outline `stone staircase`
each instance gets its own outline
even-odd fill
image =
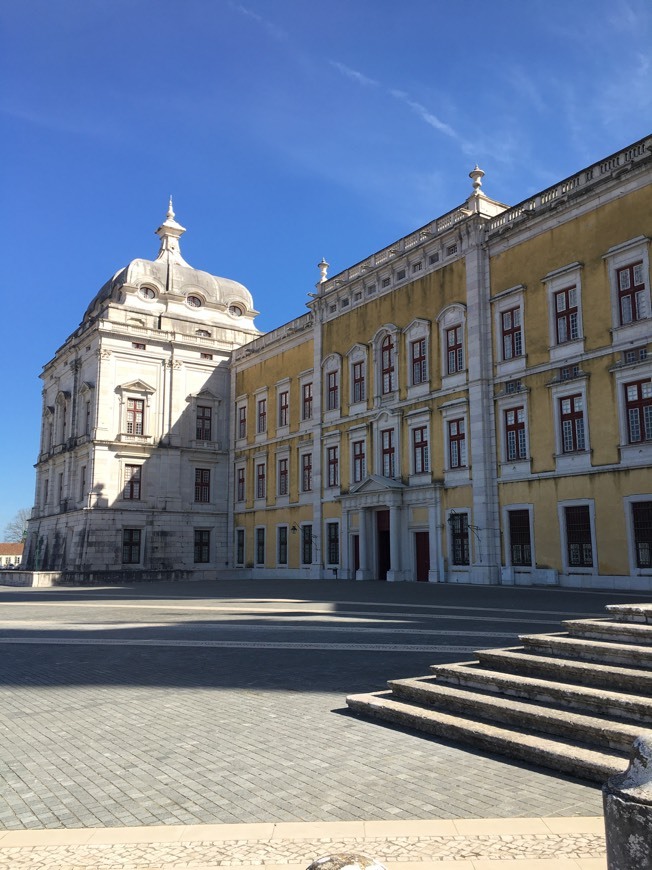
[[[432,675],[389,681],[389,691],[347,696],[347,704],[355,714],[399,725],[598,782],[626,769],[631,746],[635,738],[652,727],[652,604],[608,605],[606,619],[565,620],[565,633],[520,636],[521,647],[477,651],[477,661],[430,666]]]

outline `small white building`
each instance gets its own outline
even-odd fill
[[[225,563],[228,503],[227,492],[229,449],[229,364],[231,351],[258,335],[252,297],[244,285],[194,269],[180,256],[179,239],[185,230],[176,222],[171,201],[165,222],[156,231],[162,243],[156,260],[135,259],[108,281],[90,303],[80,325],[43,369],[43,409],[40,451],[37,464],[35,505],[29,524],[23,566],[29,570],[62,572],[67,582],[102,582],[116,578],[162,579],[212,576]]]

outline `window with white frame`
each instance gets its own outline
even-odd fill
[[[446,374],[450,375],[464,370],[465,366],[464,359],[463,334],[463,327],[461,325],[448,328],[445,332],[446,338]]]
[[[331,354],[324,359],[322,367],[322,385],[323,383],[322,405],[326,419],[337,417],[339,413],[341,401],[341,375],[342,361],[339,354]]]
[[[312,491],[313,472],[312,457],[312,453],[304,453],[300,455],[301,477],[301,491],[305,493]]]
[[[339,448],[336,444],[332,446],[327,446],[326,451],[327,479],[327,487],[337,487],[339,484]]]
[[[525,369],[524,298],[524,286],[519,284],[494,296],[491,301],[492,305],[495,342],[496,373],[498,377],[509,377]]]
[[[256,486],[256,499],[262,499],[266,498],[266,462],[257,462],[255,465],[256,478],[255,482]]]
[[[387,478],[394,478],[396,475],[396,453],[395,432],[394,428],[382,429],[380,433],[381,439],[381,463],[382,475]]]
[[[281,525],[277,527],[277,564],[280,566],[286,566],[288,563],[288,525]]]
[[[604,257],[608,265],[611,294],[613,325],[612,340],[615,345],[622,341],[628,341],[650,336],[649,320],[652,312],[650,301],[649,239],[641,236],[610,248]]]
[[[555,384],[551,387],[555,428],[555,452],[556,470],[560,472],[585,470],[591,467],[591,455],[587,395],[587,379],[585,375],[571,380]]]
[[[339,565],[340,559],[339,521],[331,521],[326,523],[326,539],[327,561],[327,565]]]
[[[586,433],[585,418],[584,395],[579,394],[569,395],[558,399],[561,453],[571,453],[586,450]]]
[[[349,382],[349,405],[359,405],[366,402],[367,396],[367,351],[365,346],[359,344],[352,347],[347,355],[348,362]],[[350,411],[360,410],[362,409],[350,408]]]
[[[313,541],[314,537],[312,531],[312,524],[302,524],[300,528],[301,540],[301,563],[303,566],[312,564],[313,558]]]
[[[470,562],[469,521],[469,516],[467,512],[463,512],[451,511],[448,516],[449,528],[450,554],[450,561],[453,566],[468,566]]]
[[[408,397],[414,397],[428,392],[430,375],[429,368],[429,343],[430,323],[422,319],[414,319],[404,331],[407,352],[408,388]]]
[[[627,427],[627,440],[629,444],[635,444],[652,441],[652,379],[646,379],[624,384],[624,392]]]
[[[584,351],[582,304],[582,263],[574,262],[549,273],[541,280],[546,288],[548,307],[550,355],[551,361],[560,362]]]
[[[301,411],[301,420],[306,421],[312,419],[313,409],[313,386],[312,382],[304,382],[301,387],[302,400]]]
[[[256,430],[258,434],[264,434],[267,430],[267,397],[257,398],[257,423]]]
[[[593,501],[578,502],[561,502],[559,507],[563,546],[563,562],[565,570],[572,573],[592,573],[597,564],[595,548],[594,509]]]
[[[245,439],[247,435],[247,408],[246,403],[238,403],[236,410],[237,419],[236,426],[237,427],[236,436],[239,439]]]
[[[277,459],[277,496],[287,496],[289,493],[289,458],[285,456]]]
[[[339,372],[336,370],[327,373],[327,382],[326,386],[327,394],[327,410],[337,410],[339,407]]]
[[[142,464],[126,464],[124,467],[124,475],[123,498],[127,500],[140,500],[141,496]]]
[[[289,423],[289,385],[285,384],[277,390],[277,422],[278,428],[288,427]]]
[[[255,566],[265,566],[265,527],[255,527]]]
[[[122,531],[122,564],[141,564],[142,529],[138,528],[124,528]]]
[[[246,493],[246,476],[245,466],[238,466],[236,469],[236,502],[244,502]]]
[[[358,483],[364,480],[366,476],[366,442],[363,437],[362,439],[357,439],[352,441],[352,477],[354,483]]]
[[[428,425],[419,425],[411,428],[412,446],[412,462],[414,474],[423,474],[429,472],[430,468],[429,454]]]
[[[528,455],[527,445],[526,422],[525,406],[517,406],[503,410],[504,433],[505,461],[510,462],[526,459]]]
[[[466,381],[466,364],[465,341],[466,311],[465,306],[458,304],[454,304],[445,308],[439,315],[437,319],[439,330],[441,357],[442,387],[448,387],[460,386]]]
[[[240,567],[244,566],[245,560],[245,528],[235,528],[235,564]]]
[[[448,419],[447,424],[448,460],[448,466],[451,470],[468,466],[467,465],[466,419],[463,416],[455,419]]]
[[[531,512],[529,508],[514,508],[507,508],[508,554],[508,564],[515,567],[531,567],[533,563],[532,556],[531,525]]]
[[[625,508],[627,515],[630,544],[630,561],[632,573],[645,574],[652,573],[652,495],[641,495],[625,498]]]
[[[391,393],[396,389],[395,354],[394,336],[388,334],[383,339],[381,343],[381,394],[384,395]]]

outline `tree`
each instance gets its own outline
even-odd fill
[[[26,508],[20,508],[17,512],[13,519],[5,526],[4,534],[7,542],[20,542],[24,541],[27,533],[27,522],[30,517],[31,513],[30,509]]]

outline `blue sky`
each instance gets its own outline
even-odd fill
[[[5,423],[0,428],[0,532],[19,507],[31,506],[40,422],[40,369],[76,326],[97,289],[131,258],[156,256],[157,240],[152,233],[164,218],[169,194],[173,194],[177,219],[188,228],[181,249],[191,265],[243,282],[254,295],[260,329],[267,330],[299,314],[319,275],[315,264],[325,255],[333,274],[461,203],[471,191],[468,173],[476,162],[485,170],[484,192],[512,204],[647,134],[652,127],[652,8],[647,0],[459,0],[454,4],[431,0],[242,0],[5,0],[0,6],[0,94],[3,260],[0,371]]]

